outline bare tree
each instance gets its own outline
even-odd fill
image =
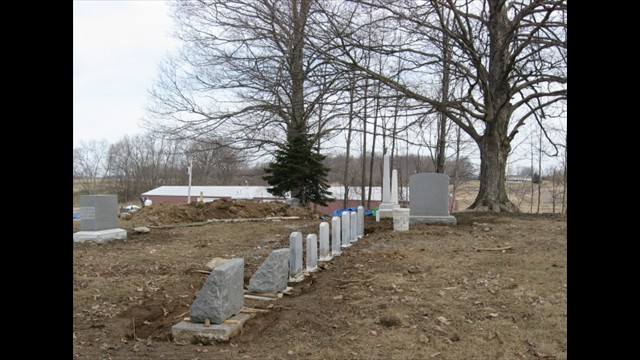
[[[155,134],[148,133],[141,135],[137,135],[132,137],[126,136],[120,141],[112,145],[109,149],[109,177],[115,180],[114,188],[120,196],[120,200],[125,202],[140,198],[140,194],[164,184],[181,185],[186,183],[187,178],[184,174],[183,168],[186,163],[182,142]]]
[[[81,141],[79,148],[73,148],[73,168],[75,183],[81,187],[82,191],[88,194],[93,194],[97,191],[102,190],[99,186],[108,170],[108,165],[107,158],[109,146],[108,141],[104,140],[95,140]]]
[[[187,138],[193,141],[205,140],[213,135],[218,138],[233,139],[227,145],[236,148],[252,149],[263,155],[263,149],[270,152],[288,143],[300,133],[315,134],[315,140],[328,136],[331,131],[331,116],[317,117],[318,105],[325,100],[333,82],[339,78],[308,44],[310,38],[308,34],[316,0],[195,0],[171,2],[172,15],[177,25],[176,36],[185,43],[182,52],[166,58],[161,66],[157,83],[150,92],[149,118],[144,122],[147,127],[178,138]],[[329,105],[324,104],[323,114],[327,114]]]
[[[556,111],[554,106],[566,100],[566,0],[546,0],[521,2],[501,0],[470,1],[436,0],[421,2],[410,0],[354,0],[345,5],[340,3],[325,6],[326,13],[327,53],[334,61],[356,69],[364,75],[373,78],[398,91],[415,103],[423,104],[445,115],[475,141],[480,151],[480,186],[478,194],[470,208],[491,211],[520,211],[508,198],[505,183],[505,172],[512,141],[525,122],[536,114],[542,116]],[[370,51],[389,57],[402,58],[404,66],[398,69],[387,68],[383,71],[367,66],[358,59],[351,56],[354,48]],[[444,67],[449,68],[452,88],[458,88],[463,95],[443,101],[431,84]],[[370,22],[364,17],[343,17],[342,7],[374,9],[377,18]],[[371,31],[372,27],[388,33],[380,43],[370,46],[362,40],[362,32]],[[450,58],[442,56],[442,38],[449,39],[446,55]],[[395,20],[395,26],[385,26],[389,18]],[[397,73],[402,73],[401,81],[396,80]]]
[[[556,213],[556,209],[563,201],[564,178],[563,174],[562,169],[558,169],[557,165],[547,168],[547,175],[551,182],[551,189],[552,213]]]
[[[454,209],[454,205],[457,191],[460,172],[460,161],[461,139],[460,129],[458,126],[456,133],[456,138],[455,161],[453,177],[453,185],[451,195],[451,197],[455,200],[450,203],[449,211],[452,212]]]
[[[344,191],[343,208],[347,208],[349,199],[349,181],[350,157],[350,153],[352,133],[352,126],[354,121],[355,113],[354,107],[355,99],[355,77],[351,76],[349,79],[350,84],[349,99],[350,97],[349,105],[348,122],[346,138],[346,153],[345,157],[344,170],[343,181]]]
[[[227,144],[228,140],[214,138],[208,141],[191,142],[186,148],[185,153],[188,159],[193,160],[192,178],[193,184],[206,185],[233,185],[236,180],[240,170],[245,167],[246,163],[242,150],[234,149]]]
[[[537,206],[536,213],[540,213],[541,197],[543,180],[542,171],[542,162],[543,152],[542,133],[541,130],[538,134],[538,164],[537,199]]]
[[[443,63],[441,90],[441,99],[442,103],[447,103],[449,96],[450,74],[449,65],[450,61],[449,40],[447,32],[442,32],[442,43],[441,47]],[[447,118],[445,114],[441,111],[439,115],[437,148],[436,165],[436,173],[445,173],[445,162],[446,156],[445,152],[446,148]],[[443,18],[442,21],[449,27],[449,18]]]

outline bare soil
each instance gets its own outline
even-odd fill
[[[365,217],[365,237],[297,284],[292,284],[293,293],[275,301],[245,299],[244,306],[269,310],[249,320],[240,334],[227,342],[208,345],[174,343],[171,338],[171,327],[185,318],[207,275],[201,272],[211,258],[245,258],[245,287],[251,276],[272,250],[287,247],[290,232],[317,233],[321,218],[307,209],[283,204],[222,201],[198,205],[156,204],[120,219],[121,227],[129,232],[127,239],[113,241],[106,244],[73,243],[73,359],[483,359],[567,359],[567,225],[565,216],[546,214],[500,214],[466,211],[454,213],[458,225],[412,225],[408,231],[394,231],[391,218],[377,223],[373,217]],[[237,222],[206,222],[211,219],[299,216],[297,220],[272,220]],[[151,226],[150,233],[137,233],[133,229],[140,226]],[[74,232],[80,230],[79,222],[74,220]]]

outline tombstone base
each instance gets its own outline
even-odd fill
[[[288,282],[291,283],[296,283],[300,282],[305,279],[303,278],[305,277],[303,272],[300,272],[297,276],[291,277],[289,277]]]
[[[95,231],[79,231],[73,234],[73,238],[74,242],[81,242],[92,241],[100,244],[108,242],[112,240],[119,240],[127,238],[127,231],[119,228],[114,228],[116,229],[111,229]]]
[[[393,216],[393,210],[400,207],[399,204],[391,203],[381,203],[378,208],[377,212],[376,213],[376,219],[378,223],[380,218],[392,218]]]
[[[199,344],[208,345],[215,344],[216,341],[223,342],[229,341],[230,338],[240,333],[246,321],[257,315],[253,313],[238,313],[227,320],[233,320],[233,323],[212,324],[207,327],[202,323],[195,323],[185,320],[171,327],[172,336],[174,342],[182,344]]]
[[[411,215],[409,218],[409,225],[420,224],[437,224],[456,225],[458,220],[453,216],[418,216]]]
[[[378,210],[376,212],[376,222],[379,222],[381,218],[393,218],[393,210],[401,207],[400,206],[399,204],[389,203],[381,203],[379,206]]]

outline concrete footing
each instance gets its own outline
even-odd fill
[[[409,218],[409,225],[420,224],[437,224],[456,225],[458,220],[453,216],[414,216],[410,215]]]
[[[254,317],[255,313],[240,313],[231,317],[221,324],[212,324],[207,327],[202,323],[195,323],[185,320],[171,327],[173,341],[180,344],[198,344],[209,345],[218,342],[225,342],[230,340],[234,336],[240,333],[246,321]]]
[[[110,229],[95,231],[79,231],[73,234],[73,242],[81,242],[92,241],[98,243],[104,243],[108,242],[112,240],[119,240],[127,238],[127,231],[123,229],[118,228]]]

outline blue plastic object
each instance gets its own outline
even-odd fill
[[[334,211],[333,210],[332,216],[341,216],[342,213],[346,211],[351,212],[357,212],[357,207],[353,207],[349,208],[338,209]],[[366,208],[364,210],[364,216],[372,216],[374,215],[373,211],[370,210]]]

